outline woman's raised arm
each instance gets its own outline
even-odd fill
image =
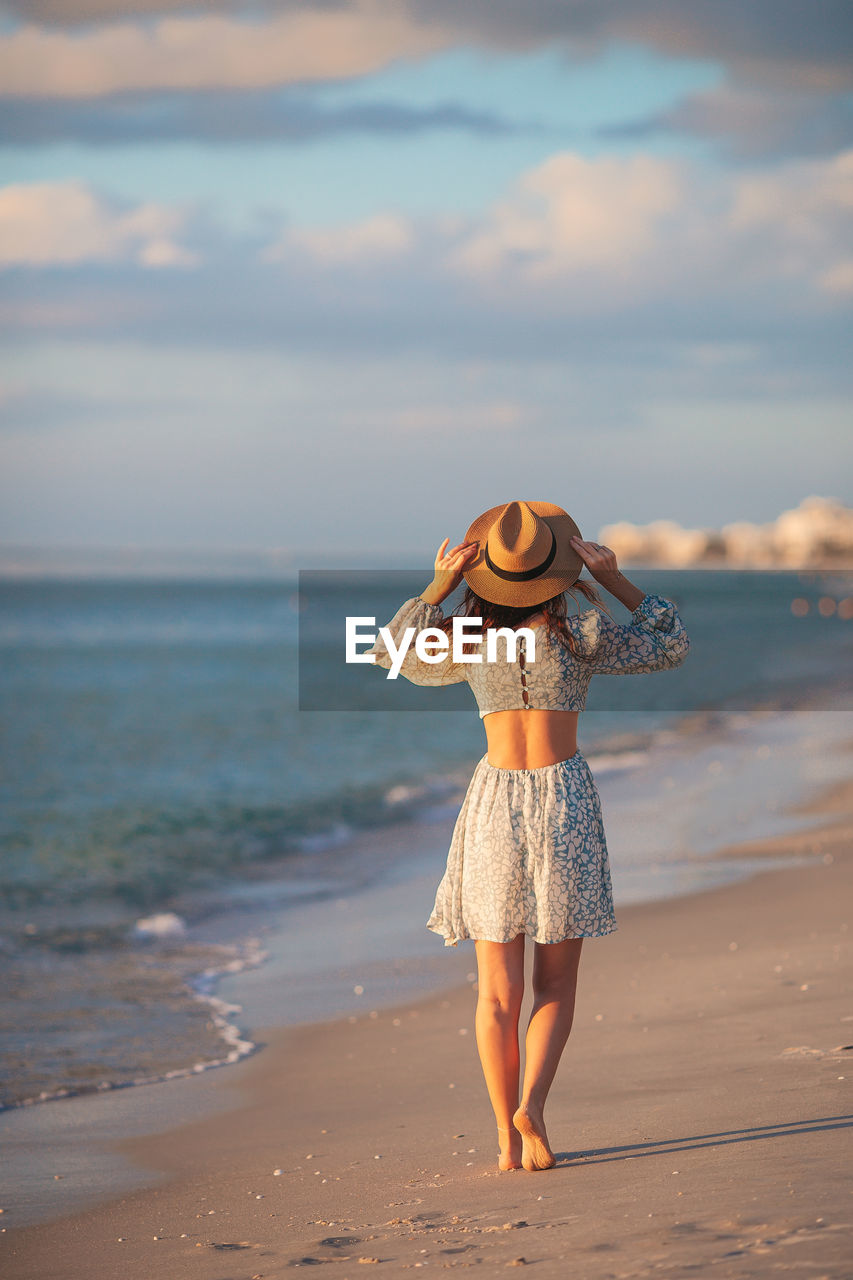
[[[447,552],[449,538],[445,538],[437,551],[433,581],[421,594],[406,601],[386,626],[396,649],[406,642],[406,630],[413,628],[404,657],[398,667],[399,673],[414,683],[424,685],[440,685],[464,682],[468,677],[471,663],[457,663],[452,660],[452,638],[440,630],[445,617],[439,605],[460,583],[465,562],[477,551],[477,543],[460,544]],[[444,636],[448,648],[437,661],[426,661],[419,656],[414,645],[417,633],[428,628],[434,628]],[[395,663],[394,656],[379,633],[375,644],[365,652],[374,656],[378,665],[390,670]],[[436,645],[430,651],[438,658],[440,651]]]
[[[631,623],[623,626],[599,610],[589,610],[584,616],[584,625],[590,635],[592,674],[645,673],[680,666],[686,658],[690,645],[689,636],[675,604],[662,596],[645,593],[629,581],[619,570],[614,552],[607,547],[575,537],[570,540],[596,581],[633,612]]]
[[[479,544],[475,542],[460,544],[448,551],[446,549],[450,540],[446,537],[440,545],[435,558],[435,570],[433,580],[420,596],[426,603],[440,605],[446,597],[454,591],[461,581],[465,563],[476,554]]]

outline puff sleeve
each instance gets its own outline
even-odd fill
[[[690,648],[689,636],[675,604],[660,595],[646,594],[631,616],[631,624],[620,625],[602,611],[596,610],[595,641],[591,654],[591,674],[644,673],[679,667],[684,661]]]
[[[414,634],[398,673],[417,685],[443,685],[467,681],[470,663],[453,663],[452,658],[452,637],[448,635],[449,647],[438,662],[425,662],[416,654]],[[416,634],[423,629],[439,627],[445,616],[439,606],[425,602],[419,597],[413,597],[406,601],[386,625],[391,634],[395,645],[399,645],[407,628],[413,627]],[[390,670],[393,659],[382,638],[378,633],[376,641],[365,653],[375,655],[376,665]]]

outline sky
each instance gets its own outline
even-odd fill
[[[559,503],[592,539],[605,524],[671,519],[691,528],[773,519],[811,493],[852,500],[850,319],[853,308],[853,8],[828,0],[312,0],[5,0],[0,10],[0,544],[36,547],[295,548],[309,560],[312,550],[431,558],[443,536],[459,541],[478,512],[518,497]]]

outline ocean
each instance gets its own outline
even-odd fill
[[[414,971],[427,953],[439,963],[443,940],[423,928],[443,866],[449,828],[486,739],[474,705],[435,716],[401,699],[349,711],[335,705],[340,665],[332,634],[312,678],[329,710],[306,710],[300,705],[298,581],[0,580],[0,786],[0,943],[4,972],[0,1107],[173,1077],[235,1060],[253,1050],[251,1018],[234,1003],[241,976],[284,969],[294,979],[281,996],[283,1022],[343,1009],[341,977],[305,991],[295,976],[317,971],[340,929],[340,906],[359,904],[349,958],[378,966],[390,954]],[[649,769],[669,795],[700,748],[758,729],[785,746],[775,776],[781,802],[809,778],[783,729],[798,713],[824,741],[850,728],[851,574],[705,570],[631,574],[641,587],[676,600],[691,634],[691,654],[680,671],[621,679],[594,677],[578,740],[604,796],[618,904],[700,888],[712,876],[745,874],[748,866],[709,864],[706,857],[719,842],[768,827],[764,802],[751,809],[743,777],[726,813],[699,823],[711,801],[690,788],[693,822],[682,800],[668,850],[639,834],[651,830]],[[397,581],[373,592],[378,624],[388,621],[403,599]],[[394,892],[396,933],[377,944],[373,928]],[[627,623],[628,612],[615,603],[613,617]]]

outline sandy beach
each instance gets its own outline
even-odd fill
[[[417,1269],[479,1268],[485,1276],[517,1264],[541,1276],[626,1277],[688,1275],[849,1277],[853,1272],[853,1201],[849,1175],[853,1118],[853,947],[853,781],[826,787],[797,810],[808,824],[797,832],[719,849],[717,857],[792,857],[792,864],[724,887],[622,909],[617,934],[585,943],[575,1025],[545,1113],[558,1166],[538,1173],[497,1171],[497,1144],[473,1038],[473,948],[446,957],[456,985],[435,996],[328,1022],[260,1032],[264,1051],[207,1081],[221,1095],[218,1113],[121,1146],[151,1176],[153,1184],[68,1217],[16,1229],[13,1206],[5,1206],[2,1273],[18,1280],[169,1276],[219,1280],[283,1277],[300,1265],[348,1278],[372,1267],[390,1276]]]

